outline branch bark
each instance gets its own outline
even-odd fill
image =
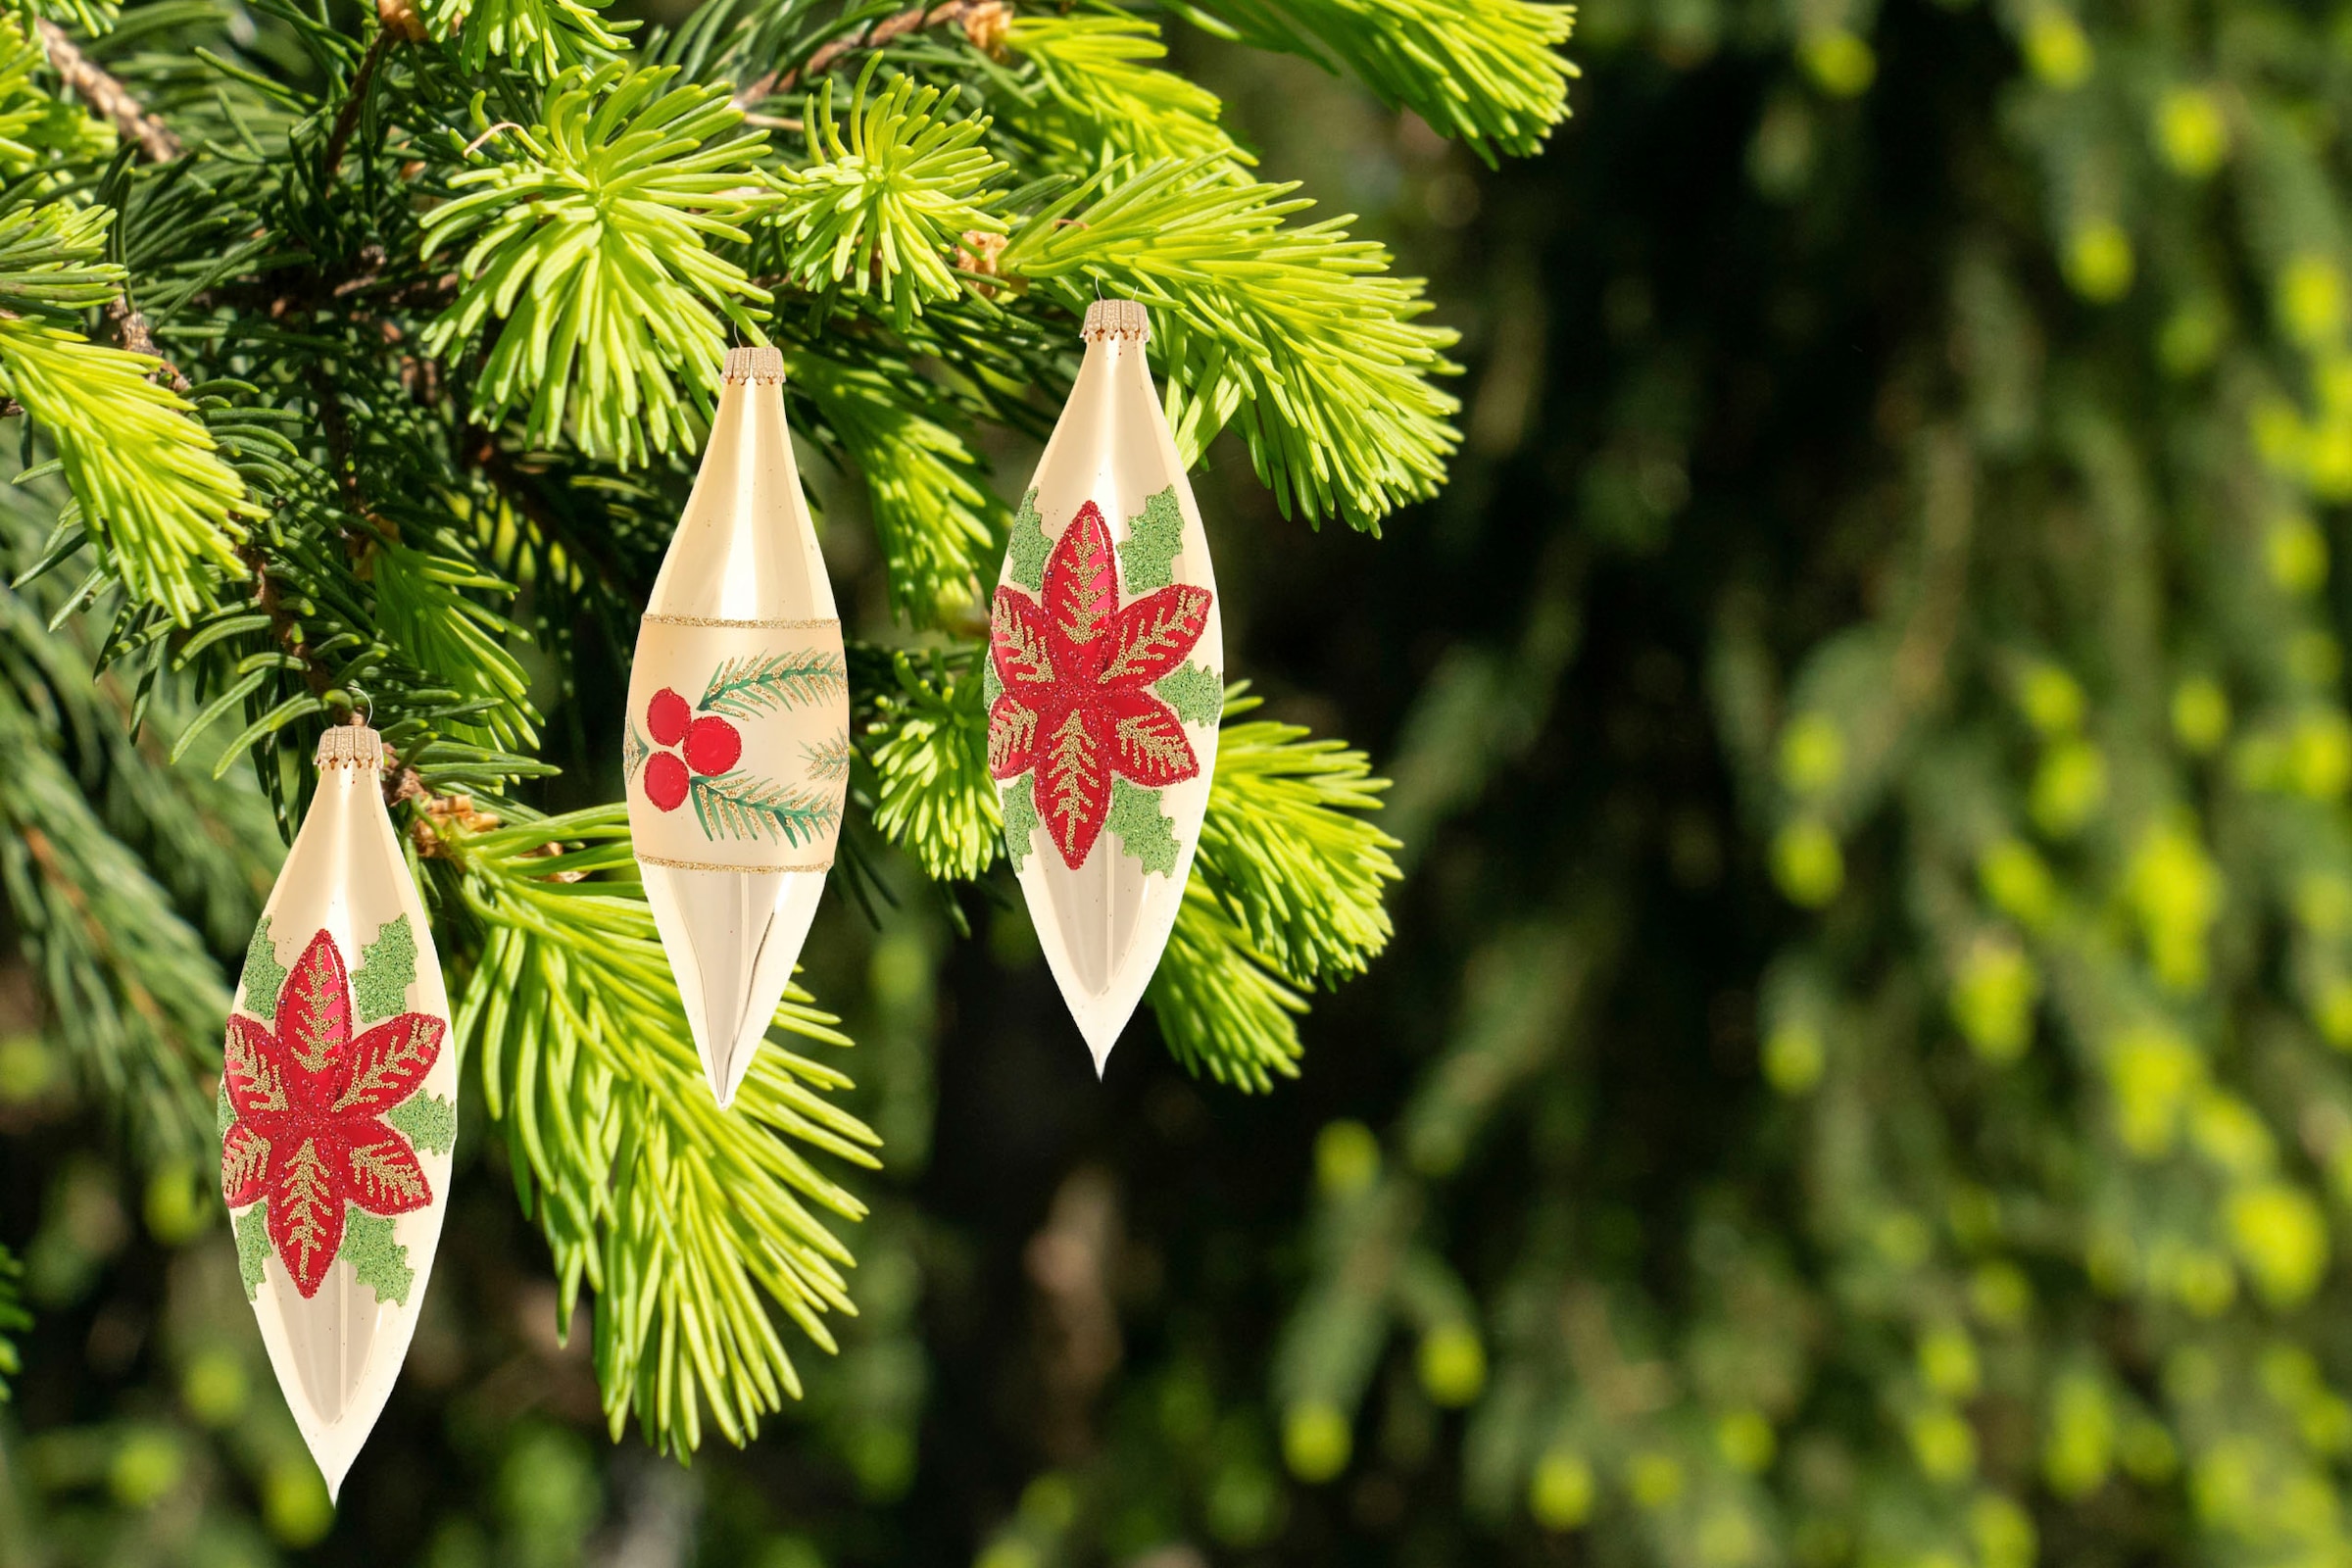
[[[908,32],[952,23],[959,24],[972,44],[993,55],[999,54],[1013,13],[1004,0],[946,0],[934,6],[917,5],[827,42],[812,53],[801,67],[766,73],[738,90],[732,102],[748,112],[770,96],[791,92],[802,82],[821,74],[852,54],[880,47]]]
[[[87,57],[57,24],[41,19],[35,26],[51,67],[84,102],[111,122],[122,135],[137,144],[151,162],[168,163],[177,159],[183,150],[178,139],[161,119],[149,113],[125,85]]]

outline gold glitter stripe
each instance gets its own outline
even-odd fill
[[[641,616],[642,623],[707,628],[771,629],[786,630],[834,628],[841,624],[838,618],[765,618],[740,619],[674,615],[649,612]]]
[[[649,855],[639,851],[634,858],[642,864],[702,871],[737,871],[751,873],[789,872],[828,872],[833,862],[831,858],[820,863],[797,864],[774,866],[752,866],[680,859]]]

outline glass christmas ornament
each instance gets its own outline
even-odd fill
[[[627,702],[623,763],[635,854],[698,1051],[718,1102],[730,1103],[766,1031],[805,941],[838,840],[851,758],[844,644],[833,598],[800,484],[781,393],[784,369],[779,350],[756,347],[727,353],[720,396],[701,469],[642,618]]]
[[[274,1373],[332,1497],[379,1416],[413,1337],[442,1227],[456,1129],[457,1054],[449,1037],[449,1005],[426,917],[382,800],[380,736],[358,725],[327,730],[318,747],[318,787],[255,931],[229,1019],[218,1106],[222,1181],[243,1277]]]
[[[1017,514],[992,608],[988,766],[1000,789],[1006,840],[1042,949],[1100,1071],[1148,985],[1175,923],[1207,806],[1223,697],[1221,625],[1205,533],[1148,368],[1149,313],[1135,301],[1098,301],[1086,311],[1082,368]]]

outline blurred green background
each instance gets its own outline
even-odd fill
[[[514,1204],[504,1150],[471,1121],[424,1320],[390,1408],[331,1512],[263,1361],[216,1198],[196,1172],[134,1177],[98,1107],[72,1099],[22,966],[0,967],[0,1238],[24,1259],[15,1400],[0,1407],[0,1564],[903,1565],[1637,1563],[1938,1568],[2351,1561],[2352,1355],[2336,1229],[2352,1208],[2352,727],[2343,706],[2344,502],[2352,497],[2352,343],[2345,275],[2352,9],[2317,4],[1603,1],[1581,11],[1575,117],[1543,157],[1496,171],[1307,66],[1170,34],[1263,162],[1394,246],[1461,332],[1464,446],[1446,493],[1373,538],[1283,522],[1228,436],[1198,482],[1225,588],[1229,662],[1285,717],[1363,742],[1396,783],[1382,820],[1403,844],[1396,942],[1367,978],[1316,1003],[1301,1080],[1252,1098],[1188,1079],[1138,1022],[1098,1087],[1015,904],[978,909],[968,941],[928,894],[868,922],[836,898],[809,948],[812,989],[848,1015],[858,1111],[887,1139],[841,1354],[799,1356],[808,1395],[743,1452],[708,1446],[689,1469],[604,1435],[583,1331],[560,1345],[544,1246]],[[836,574],[881,593],[854,529],[831,532]],[[1009,495],[1031,455],[995,454]]]

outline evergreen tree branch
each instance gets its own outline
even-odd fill
[[[1370,776],[1367,756],[1332,740],[1312,741],[1303,727],[1266,722],[1236,724],[1234,718],[1260,706],[1237,684],[1226,696],[1213,793],[1196,862],[1200,879],[1249,936],[1252,950],[1293,984],[1330,986],[1362,970],[1385,947],[1392,929],[1383,899],[1386,885],[1401,876],[1391,854],[1398,845],[1359,813],[1377,810],[1389,781]]]
[[[595,1352],[608,1417],[616,1438],[632,1411],[649,1441],[683,1454],[700,1445],[705,1409],[726,1440],[741,1445],[801,1382],[765,1305],[772,1301],[823,1349],[835,1346],[822,1314],[853,1311],[843,1273],[853,1259],[817,1212],[858,1220],[865,1207],[801,1150],[873,1169],[875,1135],[826,1097],[849,1086],[838,1071],[772,1042],[760,1051],[731,1109],[719,1109],[702,1076],[628,847],[625,813],[616,806],[472,834],[451,829],[446,852],[462,871],[461,896],[487,935],[457,1005],[456,1033],[480,1069],[489,1113],[503,1126],[527,1203],[553,1248],[562,1293],[558,1323],[567,1322],[582,1286],[595,1292]],[[849,1044],[797,991],[778,1009],[778,1026],[821,1045]]]
[[[1181,454],[1193,460],[1227,421],[1237,422],[1256,469],[1287,514],[1339,515],[1369,531],[1396,506],[1436,493],[1460,435],[1449,422],[1459,404],[1427,379],[1458,368],[1443,356],[1455,334],[1417,321],[1430,309],[1419,281],[1387,275],[1388,253],[1373,242],[1348,238],[1341,219],[1292,228],[1284,220],[1311,206],[1292,185],[1237,181],[1224,161],[1158,163],[1088,183],[1022,221],[998,262],[1002,272],[1038,282],[1075,314],[1102,287],[1131,293],[1152,307],[1155,354],[1165,373],[1168,413]]]
[[[1171,7],[1213,31],[1267,49],[1288,51],[1355,75],[1387,102],[1415,110],[1433,128],[1458,136],[1491,165],[1498,152],[1530,157],[1568,112],[1565,91],[1577,69],[1556,52],[1574,26],[1574,7],[1518,0],[1174,0]]]
[[[124,139],[138,146],[149,162],[170,164],[183,155],[180,140],[160,118],[150,113],[128,87],[90,59],[57,24],[44,18],[34,21],[35,31],[49,63],[69,88],[113,124]]]
[[[992,54],[1001,48],[1012,9],[1002,0],[942,0],[941,4],[913,6],[862,24],[814,48],[805,62],[794,66],[773,68],[749,81],[735,95],[735,104],[746,111],[755,110],[770,98],[785,95],[862,52],[877,50],[898,39],[925,28],[951,24],[959,25],[974,46]]]
[[[453,363],[497,320],[474,391],[479,416],[488,422],[524,408],[524,440],[552,446],[566,432],[589,455],[630,465],[688,444],[710,404],[709,368],[722,357],[729,330],[758,335],[746,306],[769,298],[736,266],[706,249],[706,238],[747,241],[738,223],[765,197],[765,179],[753,166],[765,132],[731,133],[743,117],[717,88],[671,84],[676,68],[634,70],[616,63],[591,73],[575,67],[547,88],[540,128],[516,127],[486,135],[479,145],[454,144],[465,166],[449,182],[463,194],[426,215],[421,258],[465,237],[473,241],[460,259],[461,296],[424,333],[424,349]]]

